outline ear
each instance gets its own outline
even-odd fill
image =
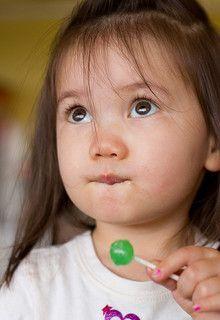
[[[210,136],[209,141],[209,148],[208,153],[205,164],[205,168],[210,171],[215,172],[220,171],[220,150],[218,146],[217,148],[217,143],[215,138],[212,136]]]

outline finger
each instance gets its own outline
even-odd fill
[[[210,296],[205,298],[197,301],[198,302],[194,305],[194,309],[197,309],[199,313],[202,312],[219,312],[219,320],[220,318],[220,293],[217,294],[212,296]]]
[[[160,285],[164,286],[166,288],[171,291],[174,291],[175,290],[177,286],[176,281],[173,280],[169,278],[168,279],[161,282],[160,281]],[[151,276],[153,272],[153,270],[149,268],[147,268],[147,274],[151,280]]]
[[[173,273],[174,273],[181,269],[182,267],[191,265],[194,262],[202,259],[216,257],[220,257],[220,253],[216,250],[211,248],[192,246],[187,246],[179,249],[175,252],[170,255],[166,258],[158,265],[158,269],[154,271],[153,277],[154,275],[154,280],[159,281],[165,280],[167,278]],[[159,268],[159,273],[158,271]]]
[[[168,289],[172,291],[176,289],[177,287],[177,281],[172,279],[171,277],[168,278],[159,282],[160,284],[161,285],[162,285]],[[152,277],[153,271],[153,270],[149,268],[147,268],[147,273],[150,279],[151,280],[155,281],[156,280]],[[184,270],[180,270],[175,273],[175,274],[179,276],[183,271]]]
[[[220,314],[219,312],[215,313],[217,312],[202,312],[198,314],[196,313],[192,313],[191,316],[194,320],[219,320],[220,318]]]
[[[192,300],[195,305],[198,301],[199,301],[213,295],[220,294],[220,277],[213,277],[208,279],[207,279],[199,283],[198,284],[195,289],[193,293]]]
[[[212,278],[218,276],[220,263],[220,258],[211,258],[207,259],[199,260],[193,263],[184,270],[181,275],[177,284],[177,288],[182,295],[187,299],[191,299],[197,285],[207,279]]]

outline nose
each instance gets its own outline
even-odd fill
[[[102,158],[100,157],[107,158],[114,158],[120,160],[125,159],[128,155],[128,148],[125,142],[122,137],[118,134],[113,134],[109,132],[103,132],[98,131],[94,136],[91,143],[90,150],[90,155],[93,160],[98,159]]]

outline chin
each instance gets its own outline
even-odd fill
[[[103,210],[99,210],[99,209],[93,213],[91,211],[86,214],[90,216],[93,218],[98,221],[108,223],[110,224],[125,225],[139,224],[144,218],[142,217],[137,217],[137,215],[134,211],[132,212],[124,208],[120,210],[115,210],[111,208],[105,209],[103,207]]]

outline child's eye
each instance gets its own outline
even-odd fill
[[[133,113],[131,110],[130,115],[133,114],[134,116],[134,112],[136,112],[139,116],[148,116],[153,114],[156,113],[159,108],[152,100],[144,97],[143,98],[139,98],[135,100],[132,104],[133,105],[135,105],[132,108],[134,111]]]
[[[91,120],[91,116],[87,117],[88,113],[86,109],[83,107],[79,105],[74,105],[76,106],[69,106],[65,111],[65,112],[68,116],[68,121],[72,123],[77,123],[81,122],[85,123],[90,121]]]
[[[141,116],[148,116],[153,114],[156,113],[159,108],[151,99],[138,97],[139,98],[136,98],[132,104],[132,110],[135,110],[136,113]],[[90,122],[92,118],[84,107],[79,105],[72,105],[74,106],[69,106],[65,111],[65,112],[68,116],[68,121],[72,123],[85,123]],[[129,115],[130,115],[134,112],[130,112]]]

